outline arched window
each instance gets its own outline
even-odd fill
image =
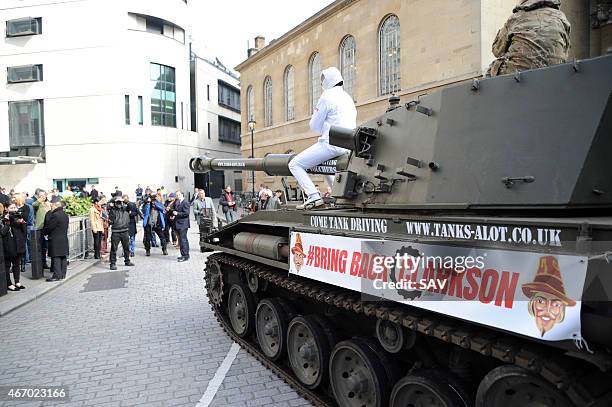
[[[310,90],[309,88],[310,100],[310,113],[313,113],[316,106],[319,98],[322,92],[321,81],[321,68],[320,55],[318,52],[314,52],[311,56],[309,62],[309,82]]]
[[[252,86],[248,86],[247,91],[247,119],[250,120],[254,120],[254,114],[255,116],[254,107],[254,99],[253,88]]]
[[[284,92],[285,114],[285,120],[289,121],[295,119],[294,87],[294,81],[295,71],[294,66],[290,65],[286,67],[284,75]]]
[[[268,127],[272,126],[273,121],[272,116],[272,82],[271,77],[267,76],[264,81],[264,127]]]
[[[341,42],[339,51],[340,59],[340,67],[344,83],[343,89],[354,98],[354,89],[356,77],[356,48],[354,36],[348,35]]]
[[[400,74],[400,22],[398,17],[394,15],[389,15],[381,25],[379,33],[379,66],[380,88],[380,94],[383,95],[399,91],[401,89]]]

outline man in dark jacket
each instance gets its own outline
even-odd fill
[[[79,188],[79,192],[78,196],[82,198],[88,198],[90,194],[88,193],[90,192],[86,191],[85,186],[80,186]]]
[[[189,260],[189,244],[187,234],[190,224],[189,218],[190,216],[190,205],[188,201],[184,199],[184,194],[180,191],[176,191],[176,200],[174,207],[173,215],[175,216],[176,230],[179,237],[181,256],[177,259],[180,263]]]
[[[108,204],[109,210],[109,218],[111,229],[111,241],[110,264],[110,270],[117,270],[116,262],[117,258],[117,248],[120,241],[121,243],[124,255],[124,262],[126,266],[134,266],[135,264],[130,261],[129,234],[129,225],[130,221],[129,216],[129,210],[128,205],[124,202],[122,194],[115,197],[115,199]]]
[[[43,234],[47,236],[48,242],[48,254],[51,258],[51,267],[52,277],[47,279],[47,281],[58,281],[65,278],[67,269],[67,257],[69,253],[68,230],[69,220],[68,216],[64,213],[63,205],[58,195],[51,200],[51,210],[46,213],[44,221]]]
[[[139,202],[142,200],[143,196],[143,190],[140,184],[139,183],[135,191],[136,197],[136,201]]]
[[[93,202],[94,199],[98,199],[100,198],[98,190],[97,190],[95,185],[92,185],[91,188],[90,196]]]
[[[220,197],[219,203],[222,207],[222,210],[225,216],[228,223],[232,223],[234,221],[238,218],[237,210],[237,206],[230,186],[228,184],[224,190]]]

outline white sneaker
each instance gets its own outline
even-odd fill
[[[318,197],[319,198],[313,198],[309,199],[301,205],[296,206],[296,209],[300,210],[304,209],[308,210],[323,206],[325,205],[325,203],[322,198]]]

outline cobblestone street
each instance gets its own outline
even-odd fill
[[[3,346],[0,367],[0,385],[24,387],[59,385],[68,388],[69,400],[65,402],[0,401],[1,406],[195,406],[297,406],[309,404],[244,351],[240,350],[211,401],[203,398],[209,384],[233,344],[219,326],[206,300],[202,280],[205,255],[199,253],[196,233],[192,230],[190,237],[192,255],[190,262],[176,263],[178,251],[170,246],[168,256],[162,256],[160,248],[152,249],[152,256],[146,258],[140,241],[134,261],[137,267],[125,267],[118,261],[119,272],[128,271],[125,287],[84,292],[88,279],[108,272],[108,262],[95,266],[39,299],[0,318],[0,342]],[[142,240],[142,230],[136,238]]]

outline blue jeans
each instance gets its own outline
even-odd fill
[[[133,257],[135,254],[135,249],[136,245],[135,240],[136,235],[132,236],[130,234],[129,239],[129,243],[130,255]]]
[[[155,234],[153,232],[151,235],[151,246],[153,247],[157,247],[157,243]]]
[[[228,223],[231,223],[238,219],[237,212],[234,210],[229,209],[225,214],[226,219]]]
[[[30,255],[31,233],[33,229],[33,226],[27,226],[26,237],[25,257],[25,263],[29,263],[31,262]]]

